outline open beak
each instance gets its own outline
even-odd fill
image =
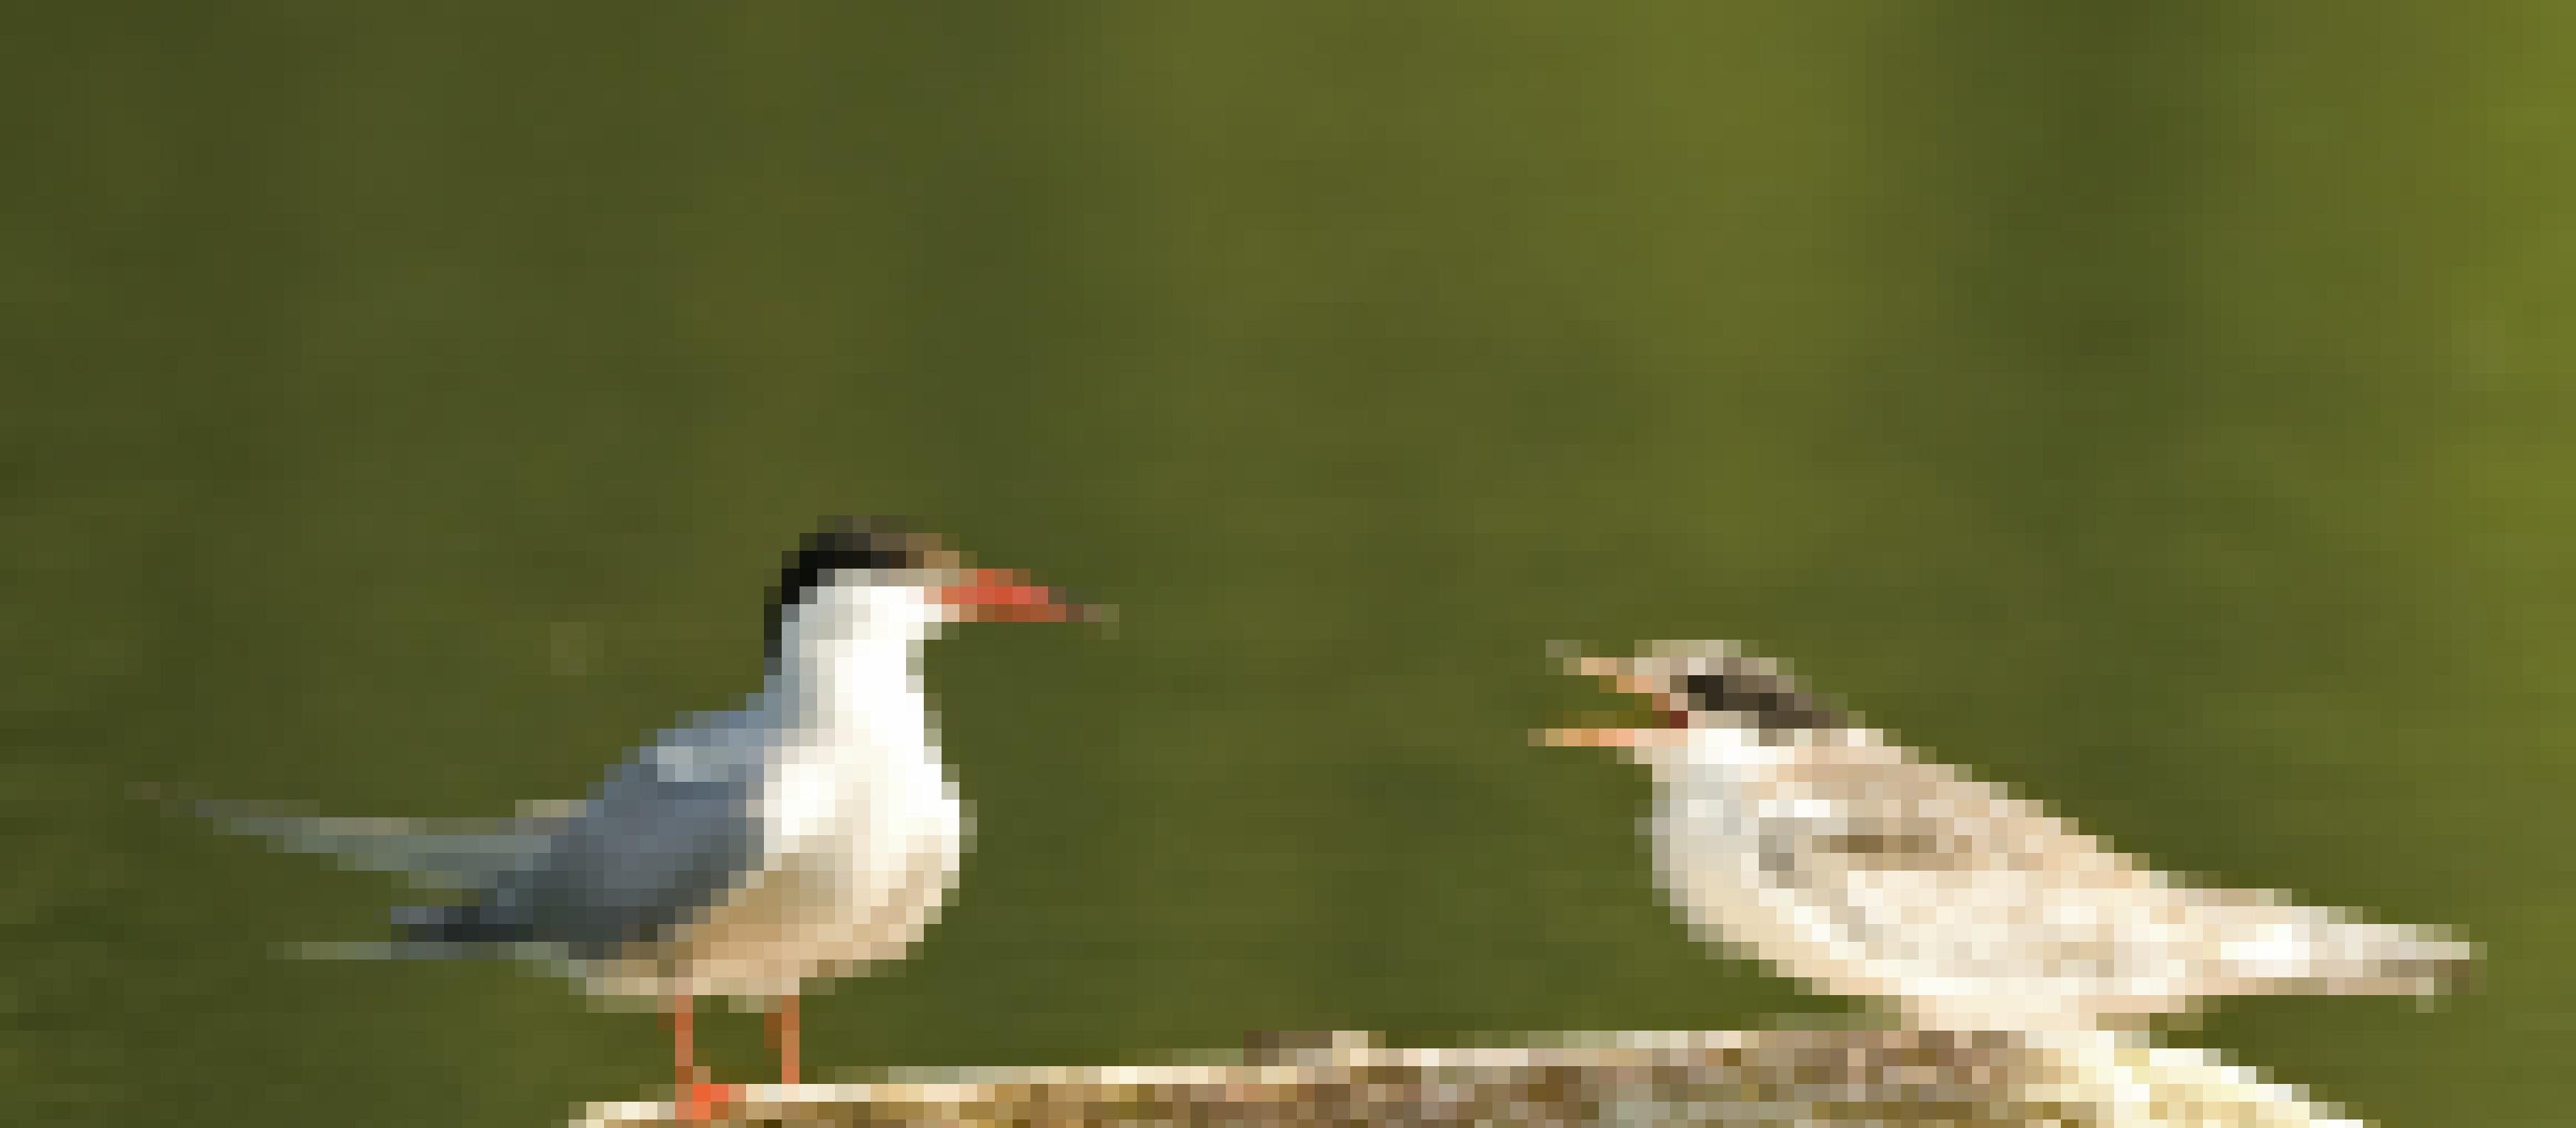
[[[1653,702],[1659,724],[1649,726],[1565,727],[1538,730],[1532,734],[1536,744],[1558,747],[1650,748],[1682,745],[1687,740],[1688,712],[1671,707],[1678,703],[1666,679],[1636,671],[1629,662],[1609,657],[1576,657],[1564,662],[1566,672],[1603,679],[1613,691]]]
[[[1555,747],[1642,748],[1677,746],[1685,743],[1684,730],[1676,728],[1600,727],[1565,727],[1539,730],[1535,735],[1539,744]]]
[[[1028,583],[1017,571],[1005,569],[968,569],[953,582],[937,589],[938,599],[956,610],[961,621],[1039,622],[1100,621],[1110,618],[1114,608],[1073,602],[1057,589]]]

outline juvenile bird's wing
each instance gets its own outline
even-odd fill
[[[1833,939],[1920,1012],[1953,1021],[2028,1026],[2061,1020],[2090,1028],[2116,1018],[2183,1010],[2205,996],[2296,991],[2351,993],[2426,992],[2474,953],[2434,931],[2358,921],[2341,910],[2307,907],[2272,891],[2209,889],[2171,877],[2046,813],[2038,803],[1901,748],[1863,744],[1813,746],[1776,770],[1738,780],[1763,839],[1763,893]]]

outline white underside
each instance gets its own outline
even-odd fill
[[[614,995],[717,996],[763,1001],[796,995],[834,979],[868,974],[878,965],[901,959],[923,938],[951,897],[968,837],[967,811],[930,750],[901,757],[835,756],[832,749],[803,749],[772,772],[762,803],[769,841],[764,864],[743,886],[666,941],[629,957],[582,963],[575,969],[594,993]]]

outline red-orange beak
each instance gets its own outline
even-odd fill
[[[1056,589],[1028,583],[1017,571],[1005,569],[972,569],[961,573],[955,582],[936,589],[939,600],[957,610],[960,621],[1043,622],[1096,621],[1108,618],[1110,608],[1073,602]]]

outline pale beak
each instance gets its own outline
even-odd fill
[[[1653,700],[1671,723],[1670,727],[1560,727],[1533,732],[1534,743],[1556,747],[1651,748],[1681,746],[1687,742],[1688,715],[1672,709],[1671,679],[1639,671],[1634,660],[1602,656],[1568,656],[1562,664],[1567,673],[1601,679],[1618,693]]]
[[[1682,729],[1617,727],[1573,727],[1537,730],[1533,735],[1536,743],[1546,746],[1559,747],[1638,748],[1676,747],[1686,743],[1687,733]]]

